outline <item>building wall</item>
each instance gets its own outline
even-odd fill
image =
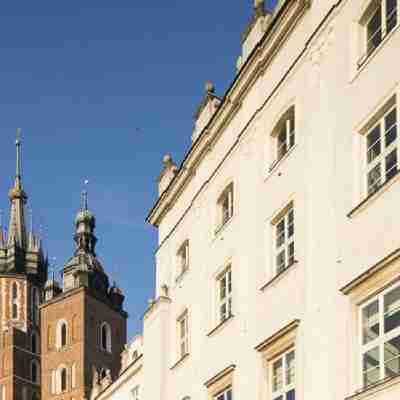
[[[206,381],[234,364],[233,387],[235,398],[270,399],[264,359],[255,347],[295,320],[300,320],[295,342],[296,356],[296,399],[338,399],[354,394],[360,387],[357,343],[354,339],[354,301],[339,290],[399,247],[396,228],[400,217],[394,210],[400,198],[400,191],[396,178],[355,214],[347,216],[365,197],[360,185],[364,178],[362,137],[359,130],[389,94],[399,93],[399,69],[395,62],[400,46],[400,33],[397,27],[362,68],[357,69],[359,32],[358,22],[368,2],[340,1],[313,2],[256,82],[242,98],[240,107],[200,163],[182,192],[159,222],[159,247],[156,254],[157,273],[156,298],[162,297],[148,310],[144,327],[146,363],[144,370],[144,399],[180,399],[187,395],[194,399],[206,399],[209,392]],[[272,223],[289,202],[294,203],[296,263],[274,282]],[[269,172],[273,157],[271,133],[283,113],[294,103],[296,111],[296,145],[279,165]],[[233,286],[233,317],[215,332],[215,278],[229,262],[232,266]],[[221,232],[215,234],[216,203],[219,195],[230,182],[234,182],[234,216]],[[177,319],[186,308],[189,314],[190,344],[189,356],[178,364]],[[190,268],[178,282],[176,252],[185,239],[190,239]],[[392,391],[379,394],[379,399],[391,399],[400,393],[399,386],[393,386]],[[169,289],[167,297],[163,292],[165,284]],[[235,85],[245,84],[239,78]]]

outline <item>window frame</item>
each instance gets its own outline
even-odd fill
[[[270,167],[270,173],[276,165],[287,155],[296,144],[296,108],[294,104],[291,104],[282,115],[279,120],[275,125],[272,132],[272,136],[274,140],[273,147],[274,151],[273,158],[274,160]],[[282,133],[284,137],[284,141],[280,142],[280,138],[282,137]],[[281,153],[281,149],[284,144],[285,148]]]
[[[213,396],[213,400],[229,400],[227,399],[233,400],[233,387],[230,385],[218,393],[214,395]],[[228,393],[230,393],[230,397],[228,397]]]
[[[131,394],[132,400],[139,400],[140,392],[140,385],[136,385],[131,391]]]
[[[110,324],[105,321],[103,321],[100,326],[100,349],[105,352],[110,353],[112,353],[112,330]],[[106,342],[106,346],[104,346],[104,341]],[[103,335],[105,331],[105,338]]]
[[[180,245],[176,254],[177,264],[177,280],[186,272],[187,272],[190,266],[190,243],[189,239],[185,239],[181,245]]]
[[[11,284],[11,290],[10,288],[11,293],[10,300],[10,310],[11,318],[14,322],[15,321],[19,320],[20,316],[20,286],[19,282],[15,281],[14,280]]]
[[[295,216],[294,203],[290,202],[274,219],[272,223],[273,249],[273,275],[278,276],[289,268],[296,262],[296,253]],[[278,233],[278,229],[282,222],[283,224],[283,242],[278,246],[281,234]],[[282,253],[284,251],[284,262],[283,266],[278,266],[278,258]],[[290,227],[293,227],[293,232],[290,236]],[[291,257],[291,248],[293,245],[293,254]],[[292,218],[290,221],[290,214],[292,214]]]
[[[189,335],[189,313],[187,309],[177,318],[177,324],[178,340],[177,342],[179,359],[182,359],[189,355],[189,342],[190,344]],[[182,334],[182,322],[184,325],[184,334]]]
[[[368,198],[378,192],[382,187],[396,176],[400,170],[400,136],[399,125],[400,109],[398,100],[399,96],[395,92],[374,115],[362,130],[361,134],[363,138],[362,155],[363,165],[361,190],[363,199]],[[394,151],[396,155],[396,170],[393,175],[388,178],[388,172],[386,168],[387,159]],[[379,165],[379,183],[370,191],[369,174]],[[379,154],[370,161],[368,160],[369,154],[373,147],[379,141],[380,150]],[[368,146],[368,137],[379,127],[379,138],[372,145]],[[386,147],[386,134],[393,129],[396,131],[396,138]],[[393,111],[395,114],[395,123],[386,130],[386,120]]]
[[[30,376],[31,382],[35,384],[39,384],[40,382],[40,367],[39,363],[35,360],[32,360],[30,364]]]
[[[271,400],[276,400],[280,399],[283,400],[287,400],[287,394],[294,390],[296,396],[296,351],[294,347],[292,347],[287,350],[269,361],[268,365],[269,375],[268,373],[269,378],[270,396]],[[274,364],[280,361],[282,362],[282,386],[281,390],[274,390]],[[292,383],[287,383],[287,372],[288,374],[287,365],[287,357],[293,353],[294,366],[293,364],[294,371],[294,375]]]
[[[400,288],[400,282],[398,282],[388,286],[358,305],[358,311],[359,361],[359,386],[364,390],[387,379],[385,376],[385,364],[384,344],[398,337],[400,340],[400,325],[386,333],[384,327],[385,320],[384,303],[386,295]],[[363,344],[364,334],[363,311],[378,300],[378,319],[379,333],[378,337],[372,340],[367,343]],[[374,349],[379,348],[379,379],[369,385],[365,385],[364,380],[364,370],[363,355]],[[398,358],[400,362],[400,351]],[[400,295],[398,300],[400,303]]]
[[[233,290],[232,269],[232,265],[230,262],[223,270],[222,272],[217,275],[216,280],[216,308],[217,325],[222,324],[228,320],[233,316]],[[226,281],[225,286],[225,296],[221,297],[221,283],[222,279]],[[221,310],[224,305],[225,307],[225,315],[223,318]]]
[[[235,212],[235,187],[234,182],[230,182],[219,195],[217,201],[217,224],[216,233],[217,233],[232,220]]]

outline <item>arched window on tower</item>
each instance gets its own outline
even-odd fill
[[[67,368],[63,366],[59,368],[58,373],[58,385],[57,385],[59,389],[58,392],[62,393],[67,391]]]
[[[66,321],[64,320],[60,320],[57,325],[56,338],[56,347],[58,348],[62,348],[67,346],[68,338],[68,326]]]
[[[105,322],[104,321],[101,325],[100,332],[100,344],[102,351],[106,351],[111,353],[112,349],[111,338],[111,328],[109,324]]]
[[[15,281],[12,285],[11,294],[11,307],[12,319],[18,319],[19,299],[19,290],[18,285]]]

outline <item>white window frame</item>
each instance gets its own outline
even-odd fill
[[[189,268],[189,253],[190,255],[189,241],[190,240],[186,239],[179,248],[177,252],[177,271],[178,269],[177,279],[183,275]]]
[[[217,323],[221,324],[233,316],[233,294],[232,271],[232,265],[230,264],[216,277],[216,285],[217,307]],[[225,288],[225,293],[226,294],[222,295],[222,282],[224,282]],[[226,309],[222,312],[223,307]]]
[[[269,362],[270,390],[270,395],[271,400],[275,400],[280,398],[281,395],[283,400],[287,400],[287,394],[293,390],[296,392],[296,352],[294,348],[292,348],[281,354],[277,357],[273,359]],[[281,372],[282,376],[282,387],[275,390],[274,387],[275,383],[274,382],[276,378],[274,374],[274,364],[280,361],[282,364]],[[292,379],[292,383],[288,381],[288,372],[290,375],[290,369],[288,369],[288,359],[292,354],[294,358],[294,364],[292,367],[294,370]]]
[[[64,319],[58,321],[56,331],[56,345],[57,349],[62,349],[68,346],[69,341],[68,339],[69,333],[69,329],[67,321]],[[65,324],[66,331],[66,335],[65,340],[66,338],[65,344],[62,343],[62,328]]]
[[[385,316],[384,307],[384,299],[387,294],[399,288],[400,288],[400,283],[395,283],[360,305],[358,313],[359,323],[359,337],[360,359],[359,369],[360,373],[359,378],[360,387],[365,388],[384,380],[385,378],[385,362],[384,345],[389,341],[400,336],[400,325],[392,330],[385,334],[384,329]],[[378,312],[379,336],[365,344],[363,342],[364,333],[363,332],[364,328],[363,319],[363,313],[364,309],[372,304],[378,300]],[[379,380],[370,385],[364,385],[364,374],[363,355],[376,348],[379,348]],[[400,308],[400,306],[393,310],[395,311]],[[400,352],[398,357],[400,362]],[[400,303],[400,296],[399,301]]]
[[[274,275],[278,275],[284,271],[292,265],[295,261],[295,256],[296,252],[295,245],[295,219],[294,206],[292,202],[284,209],[277,219],[273,222],[273,237],[274,271]],[[284,264],[278,266],[278,258],[282,253],[284,251]],[[281,236],[278,231],[278,227],[283,223],[284,228],[283,231],[283,237],[281,240]],[[293,245],[293,257],[289,257],[290,249]],[[293,217],[293,221],[291,223],[289,217],[292,212]],[[293,228],[293,232],[290,236],[290,230],[291,226]],[[280,244],[280,240],[282,241]]]
[[[232,386],[230,386],[225,389],[217,394],[213,396],[213,400],[229,400],[227,399],[233,400],[233,391]],[[230,392],[230,397],[228,397],[228,396]]]
[[[277,163],[284,158],[287,153],[295,146],[296,142],[296,109],[294,105],[291,105],[286,111],[283,115],[280,120],[275,127],[273,136],[275,137],[275,161],[271,167],[272,168]],[[280,138],[283,133],[285,140],[282,142],[280,142]],[[281,150],[284,145],[285,149]]]
[[[233,218],[234,212],[234,184],[232,181],[222,192],[218,198],[217,203],[217,211],[218,219],[217,232],[224,226]]]
[[[56,392],[57,394],[66,393],[69,391],[69,378],[68,367],[64,365],[62,365],[58,367],[58,368],[55,375],[56,377]],[[66,379],[66,386],[65,390],[62,390],[62,373],[65,369]]]
[[[185,310],[177,320],[178,340],[178,350],[179,358],[181,359],[188,355],[189,353],[189,315],[188,310]]]
[[[363,175],[364,183],[364,197],[370,196],[377,192],[389,179],[387,178],[386,163],[386,159],[394,150],[396,153],[397,161],[396,166],[397,170],[394,174],[392,178],[397,174],[400,169],[400,146],[399,117],[399,108],[397,102],[397,95],[393,95],[384,108],[385,112],[379,112],[376,114],[381,116],[376,121],[376,122],[369,127],[364,136],[364,171]],[[379,127],[380,131],[379,139],[380,143],[380,154],[374,158],[370,163],[368,160],[368,153],[373,150],[373,146],[379,141],[376,141],[368,147],[368,136]],[[374,189],[370,190],[369,179],[369,174],[376,168],[378,168],[380,172],[380,177],[379,184]],[[387,148],[385,141],[386,135],[390,130],[396,128],[396,138]],[[386,129],[386,119],[392,112],[396,112],[396,123]]]
[[[394,16],[387,16],[387,0],[383,0],[375,1],[374,0],[370,2],[364,17],[361,20],[361,24],[363,31],[363,53],[361,57],[358,62],[359,69],[364,63],[376,50],[381,44],[389,33],[391,33],[399,24],[400,0],[396,0],[396,7],[392,15]],[[381,10],[380,21],[380,28],[373,34],[371,38],[368,38],[368,26],[369,24],[376,14],[378,8],[379,6]],[[375,35],[377,35],[380,30],[381,37],[378,44],[369,49],[369,44]],[[389,19],[394,17],[396,14],[396,24],[389,30],[388,23]],[[372,3],[378,3],[375,5]]]
[[[139,400],[140,391],[140,387],[141,386],[137,385],[131,390],[131,394],[132,400]]]

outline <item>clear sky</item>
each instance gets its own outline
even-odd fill
[[[9,215],[8,190],[11,186],[15,167],[14,141],[16,127],[23,127],[23,156],[24,182],[37,226],[44,225],[45,246],[60,268],[73,253],[73,220],[79,207],[83,179],[90,179],[90,206],[97,216],[98,255],[112,279],[117,280],[126,294],[126,308],[130,316],[128,330],[129,337],[140,331],[143,313],[154,290],[154,254],[157,243],[157,231],[145,223],[145,218],[156,198],[156,180],[161,170],[161,159],[169,151],[179,163],[189,148],[195,110],[202,98],[204,82],[211,79],[215,84],[217,93],[221,96],[234,78],[236,60],[240,52],[240,37],[252,14],[252,0],[204,0],[200,2],[177,0],[104,0],[36,1],[20,0],[0,2],[0,207]]]

